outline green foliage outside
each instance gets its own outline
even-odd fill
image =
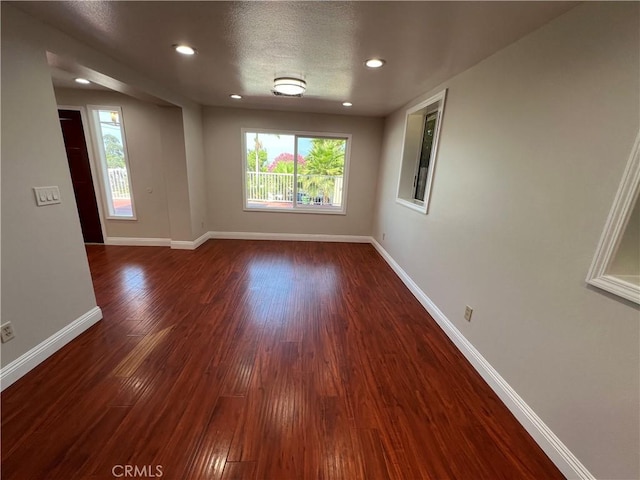
[[[123,147],[119,139],[115,136],[111,134],[107,134],[103,136],[105,152],[107,163],[108,168],[125,168],[125,164],[124,153]]]
[[[293,161],[289,162],[278,162],[270,171],[273,173],[289,174],[293,174],[294,172],[294,165]]]
[[[338,139],[312,139],[312,148],[305,158],[305,164],[301,169],[300,173],[307,174],[334,176],[340,176],[343,174],[344,166],[346,141]]]
[[[293,174],[295,169],[294,166],[294,158],[293,154],[289,153],[280,153],[268,167],[268,171],[272,173],[289,174]],[[305,163],[305,159],[302,155],[298,154],[298,158],[297,162],[298,170],[300,170]]]
[[[335,185],[335,176],[343,176],[345,156],[346,141],[339,139],[312,139],[312,148],[305,158],[305,164],[299,168],[299,187],[304,190],[313,198],[322,197],[323,203],[329,203],[330,199],[329,195],[333,193]]]
[[[247,171],[252,172],[267,172],[267,166],[268,158],[266,149],[264,149],[262,143],[259,139],[258,133],[255,133],[255,136],[253,140],[254,148],[247,151]]]
[[[303,193],[303,203],[321,199],[324,204],[329,204],[335,189],[335,177],[343,176],[345,159],[346,141],[341,139],[330,139],[314,138],[309,152],[306,157],[298,156],[297,172],[298,176],[298,191]],[[254,140],[254,148],[247,151],[247,172],[266,172],[286,174],[294,174],[293,154],[287,153],[280,154],[272,164],[268,166],[268,155],[257,136]],[[254,178],[252,182],[247,178],[248,188],[254,195],[263,197],[269,189],[266,178]],[[256,156],[258,163],[256,170]]]
[[[258,149],[258,161],[259,159],[258,168],[258,172],[266,172],[268,159],[267,152],[265,149]],[[247,172],[256,172],[256,150],[252,149],[247,151]]]
[[[266,149],[264,149],[260,141],[257,132],[253,141],[255,149],[247,150],[247,172],[266,172],[268,168],[268,155]],[[251,180],[247,177],[247,191],[260,198],[264,198],[269,190],[268,180],[261,176],[256,176]]]

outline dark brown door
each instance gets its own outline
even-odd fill
[[[70,110],[58,110],[73,186],[83,235],[85,243],[103,243],[103,239],[98,209],[84,133],[80,111]]]

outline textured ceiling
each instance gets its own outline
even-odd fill
[[[62,31],[202,104],[372,115],[385,115],[520,38],[576,5],[567,2],[158,2],[17,2],[16,6]],[[271,95],[273,77],[282,74],[302,75],[309,84],[304,98],[282,98]],[[170,45],[183,42],[192,45],[199,51],[194,57],[178,56]],[[364,60],[376,56],[386,59],[387,63],[382,69],[372,70],[363,66]],[[229,99],[230,93],[240,93],[245,97],[240,102]],[[345,100],[355,105],[348,111],[340,105]]]

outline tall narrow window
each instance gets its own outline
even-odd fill
[[[109,218],[135,219],[135,214],[132,191],[130,171],[127,154],[125,134],[122,121],[122,112],[120,107],[90,107],[97,147],[100,159],[104,196]]]
[[[262,132],[243,130],[244,150],[244,172],[245,210],[295,211],[302,213],[345,213],[346,184],[345,180],[348,166],[349,135]]]
[[[401,167],[396,201],[401,204],[425,214],[427,214],[431,188],[433,180],[438,147],[438,141],[446,95],[446,90],[409,109],[406,113],[405,128]]]
[[[414,199],[420,201],[424,202],[428,176],[429,167],[431,162],[432,151],[435,131],[438,117],[438,112],[434,112],[425,117],[422,145],[414,181],[415,185]]]

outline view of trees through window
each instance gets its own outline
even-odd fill
[[[98,108],[93,110],[94,122],[96,129],[97,140],[100,147],[106,201],[110,217],[133,218],[134,216],[131,186],[124,145],[124,133],[121,121],[121,109],[106,109]]]
[[[126,168],[124,157],[124,150],[121,142],[114,134],[105,134],[103,138],[106,158],[108,168]]]
[[[343,203],[343,186],[347,145],[347,138],[342,138],[251,132],[245,132],[246,156],[246,208],[280,209],[305,208],[316,210],[341,210]]]

